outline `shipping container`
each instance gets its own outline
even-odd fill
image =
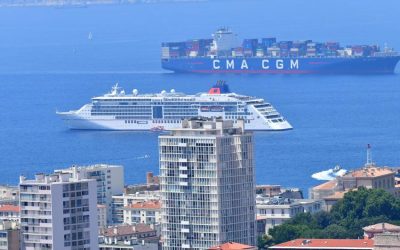
[[[280,48],[276,47],[271,47],[267,49],[267,55],[273,57],[279,57],[280,55]]]
[[[264,56],[264,52],[263,48],[259,47],[260,48],[257,48],[256,52],[256,56],[259,57],[263,57]]]
[[[272,46],[272,45],[276,43],[277,39],[274,37],[270,37],[272,38],[262,38],[261,41],[261,47],[262,45],[263,49],[267,49],[267,48]]]
[[[243,48],[247,49],[256,50],[256,49],[258,45],[258,39],[244,39],[243,42]]]

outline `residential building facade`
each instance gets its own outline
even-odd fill
[[[69,173],[73,177],[79,175],[83,178],[96,180],[97,184],[97,203],[102,204],[107,206],[107,223],[112,225],[112,195],[118,195],[123,194],[124,190],[124,170],[123,166],[118,165],[96,164],[95,165],[85,166],[73,166],[69,168],[65,169],[57,170],[54,172]]]
[[[19,250],[20,248],[20,231],[19,226],[17,221],[7,220],[1,220],[0,223],[0,250]]]
[[[235,127],[232,121],[193,119],[182,121],[182,128],[173,130],[169,135],[159,135],[160,169],[161,211],[163,250],[192,249],[205,249],[231,241],[249,245],[255,245],[256,239],[255,210],[255,195],[253,157],[253,138],[251,133],[244,131],[244,122],[239,120]]]
[[[256,199],[256,206],[257,220],[260,227],[263,223],[265,226],[264,230],[264,234],[268,234],[269,229],[279,225],[301,213],[314,213],[323,210],[323,200],[301,199],[295,199],[295,200],[279,197],[264,197],[258,195]]]
[[[325,199],[325,210],[329,211],[334,204],[339,200],[343,198],[346,192],[357,189],[358,187],[375,188],[383,189],[394,195],[399,195],[400,193],[396,191],[395,180],[395,171],[388,167],[379,167],[372,163],[368,163],[364,167],[350,171],[342,176],[339,176],[334,179],[311,188],[309,191],[309,197],[313,199]]]
[[[5,204],[1,204],[3,205],[0,205],[0,221],[3,220],[10,220],[19,222],[20,220],[20,207],[16,205]]]
[[[19,185],[20,193],[21,227],[23,249],[30,250],[48,250],[52,249],[63,250],[71,249],[94,250],[98,250],[98,223],[97,219],[96,196],[97,190],[96,181],[92,180],[79,178],[79,175],[74,178],[67,174],[58,173],[49,175],[39,174],[35,174],[35,179],[29,180],[21,175]]]
[[[134,225],[139,223],[148,224],[159,224],[161,221],[161,204],[159,200],[149,200],[151,201],[146,201],[134,203],[124,207],[124,224]]]
[[[107,206],[103,204],[97,204],[97,209],[98,221],[98,225],[99,229],[107,227]]]
[[[120,224],[124,223],[124,208],[130,205],[138,202],[142,202],[152,200],[160,200],[160,192],[158,191],[140,191],[142,192],[137,192],[133,194],[128,194],[116,195],[112,197],[112,218],[113,224]]]

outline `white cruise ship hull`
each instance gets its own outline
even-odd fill
[[[105,130],[148,131],[168,130],[172,129],[181,128],[181,121],[176,121],[172,123],[164,122],[158,122],[151,120],[123,120],[111,119],[108,117],[85,118],[75,114],[71,112],[61,112],[57,114],[60,115],[70,129],[81,130]],[[246,130],[259,131],[276,131],[289,130],[293,128],[287,121],[276,123],[267,122],[260,118],[259,119],[251,120],[246,124]]]

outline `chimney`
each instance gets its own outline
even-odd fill
[[[153,173],[151,172],[147,172],[146,177],[146,182],[148,186],[149,186],[153,184],[154,184],[153,175]]]

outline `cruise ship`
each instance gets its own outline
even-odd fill
[[[57,112],[71,129],[102,130],[144,130],[159,131],[180,128],[182,120],[197,117],[215,118],[219,117],[237,122],[238,119],[244,119],[246,130],[265,131],[271,130],[275,131],[292,129],[292,127],[286,119],[280,115],[272,105],[261,98],[242,95],[230,92],[228,85],[224,81],[220,81],[207,92],[190,95],[177,92],[173,89],[168,92],[163,90],[159,93],[149,94],[139,94],[138,90],[134,89],[131,94],[126,94],[123,89],[115,85],[110,92],[102,96],[92,98],[92,103],[84,105],[81,109],[65,112]]]

